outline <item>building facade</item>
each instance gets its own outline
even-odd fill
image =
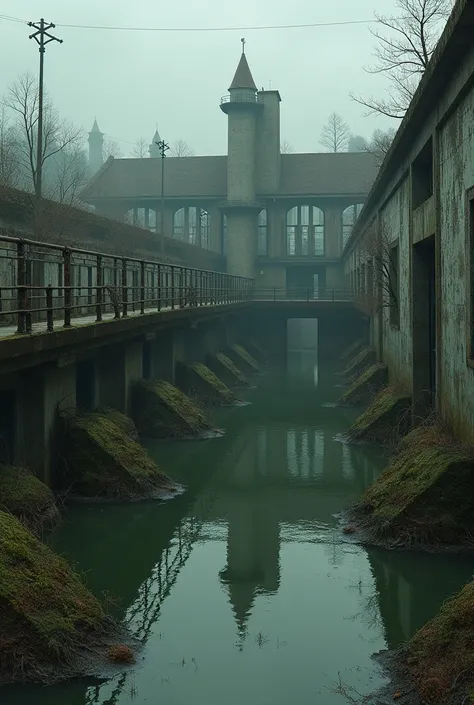
[[[243,51],[226,97],[221,99],[220,107],[228,122],[228,156],[166,157],[163,164],[153,138],[150,147],[150,159],[108,159],[92,178],[82,197],[101,214],[118,219],[126,218],[148,229],[160,232],[162,207],[164,232],[174,237],[225,254],[229,273],[255,277],[257,288],[296,288],[313,290],[318,288],[343,286],[340,263],[343,247],[376,175],[374,156],[367,153],[280,154],[280,93],[276,90],[258,90],[251,73],[246,56]],[[91,133],[91,160],[95,165],[102,151],[96,122]]]
[[[391,383],[399,385],[411,393],[415,409],[423,413],[426,406],[434,406],[458,437],[466,441],[474,442],[474,41],[474,0],[458,0],[423,79],[402,123],[344,252],[345,282],[359,291],[372,317],[373,342],[380,358],[388,364]]]

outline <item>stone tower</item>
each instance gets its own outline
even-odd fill
[[[243,48],[241,57],[227,96],[221,100],[221,109],[228,117],[227,203],[225,209],[227,217],[227,270],[230,274],[253,277],[257,251],[257,216],[261,207],[256,201],[257,155],[256,142],[258,116],[263,107],[258,97],[257,88],[252,76],[245,53],[245,43],[242,39]]]
[[[160,155],[160,151],[158,146],[156,143],[161,141],[161,138],[157,128],[156,130],[153,137],[151,142],[149,146],[149,152],[150,158],[158,158],[162,155]]]
[[[89,171],[91,175],[96,173],[99,170],[103,163],[103,151],[104,133],[101,132],[95,119],[91,130],[88,137],[89,151]]]

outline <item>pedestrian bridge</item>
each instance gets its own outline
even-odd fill
[[[28,353],[38,353],[54,347],[73,346],[88,338],[101,339],[173,325],[182,320],[197,321],[245,308],[261,313],[271,308],[273,313],[280,312],[289,317],[311,317],[328,310],[354,308],[355,298],[353,293],[342,289],[328,288],[316,290],[301,288],[256,288],[252,279],[161,262],[101,253],[57,244],[44,243],[0,235],[0,361]],[[50,340],[41,342],[37,339],[47,336]]]

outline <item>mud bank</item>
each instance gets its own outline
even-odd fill
[[[411,398],[403,392],[391,387],[386,387],[377,394],[370,405],[356,420],[344,435],[347,441],[373,442],[391,445],[397,441],[410,430],[411,418],[410,412]]]
[[[137,434],[131,421],[114,410],[113,412],[95,412],[87,414],[64,417],[61,422],[61,460],[58,475],[61,491],[66,492],[73,497],[91,498],[109,500],[135,500],[149,498],[167,498],[181,489],[161,471],[142,446],[132,438]]]
[[[8,683],[29,681],[47,683],[95,673],[109,661],[109,655],[126,637],[114,622],[106,616],[101,606],[66,562],[42,543],[13,516],[0,511],[0,683]],[[133,661],[133,653],[127,645],[124,650]]]
[[[60,516],[52,491],[28,470],[21,467],[0,465],[0,511],[5,511],[14,515],[24,526],[37,535],[41,535],[45,529],[53,528],[59,520]]]
[[[133,390],[132,403],[132,413],[141,436],[151,438],[193,438],[204,437],[214,431],[203,410],[191,399],[179,389],[167,381],[159,380],[157,381],[142,381],[136,384]]]
[[[189,394],[196,397],[203,403],[207,405],[227,406],[235,404],[238,401],[235,395],[209,367],[200,362],[196,362],[189,365],[181,364],[177,366],[176,372],[179,386]]]
[[[391,547],[437,549],[448,547],[473,548],[474,518],[474,448],[460,445],[440,424],[417,427],[402,440],[399,450],[388,467],[363,494],[361,499],[348,514],[361,531],[363,540]]]

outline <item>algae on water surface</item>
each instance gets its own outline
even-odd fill
[[[472,543],[472,533],[474,529],[474,449],[460,445],[436,425],[416,428],[403,439],[400,450],[389,466],[364,493],[355,511],[371,535],[384,541],[409,546],[459,545]]]
[[[133,414],[140,433],[151,438],[194,437],[211,430],[211,425],[202,411],[190,398],[179,389],[167,381],[160,380],[156,381],[141,381],[134,386],[133,393]]]
[[[0,511],[0,683],[27,680],[46,682],[81,674],[80,659],[81,652],[90,645],[99,646],[110,626],[99,603],[87,589],[68,564],[37,539],[11,515]]]
[[[71,487],[73,494],[85,497],[93,497],[109,499],[136,499],[157,496],[178,490],[176,486],[166,475],[162,473],[144,448],[137,442],[132,440],[122,427],[106,414],[95,412],[66,418],[64,424],[62,456],[64,468],[61,477],[61,484],[63,489]]]
[[[59,513],[53,494],[49,488],[28,470],[20,467],[0,465],[0,510],[11,512],[15,516],[29,529],[39,535],[44,528],[51,528],[59,519]]]

